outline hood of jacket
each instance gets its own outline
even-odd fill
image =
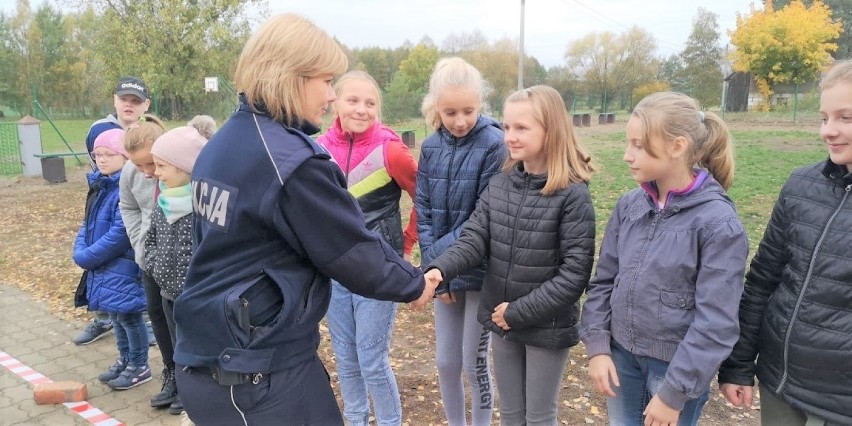
[[[501,124],[491,117],[486,115],[480,114],[474,127],[463,137],[455,137],[446,127],[442,125],[438,132],[443,140],[450,144],[463,145],[467,144],[474,140],[476,135],[488,127],[494,127],[502,132],[502,128]]]
[[[676,212],[694,207],[720,198],[724,200],[734,208],[734,203],[721,186],[710,175],[705,169],[695,169],[695,177],[688,187],[674,190],[669,193],[663,210],[668,210]],[[640,185],[644,192],[644,198],[647,203],[647,209],[641,208],[640,205],[644,207],[643,203],[635,203],[631,205],[631,212],[638,212],[643,214],[650,210],[657,210],[658,193],[655,181],[648,183],[644,183]]]
[[[105,175],[98,171],[87,174],[87,179],[89,187],[94,190],[107,189],[118,187],[121,174],[121,169],[112,175]]]

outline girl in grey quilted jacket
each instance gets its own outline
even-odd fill
[[[727,127],[717,115],[700,111],[697,101],[681,93],[663,92],[645,97],[635,108],[626,127],[627,145],[624,157],[633,178],[641,186],[619,198],[605,231],[595,276],[590,281],[587,299],[583,307],[581,334],[589,359],[589,377],[597,390],[607,396],[609,423],[616,425],[696,425],[708,396],[712,378],[733,347],[738,335],[738,309],[748,248],[746,234],[726,190],[733,178],[733,152]]]
[[[469,220],[464,225],[460,236],[449,249],[429,263],[427,277],[448,280],[479,264],[487,257],[488,265],[477,316],[480,323],[491,332],[495,375],[499,395],[502,425],[557,425],[557,397],[570,348],[579,342],[576,326],[579,313],[579,300],[588,284],[594,256],[595,226],[594,210],[587,184],[593,172],[590,160],[576,139],[562,99],[556,90],[547,86],[536,86],[515,93],[506,100],[504,110],[504,137],[510,156],[502,171],[491,179]]]

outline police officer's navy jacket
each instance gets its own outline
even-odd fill
[[[328,308],[331,277],[359,295],[384,300],[411,301],[420,296],[424,288],[422,273],[400,258],[376,233],[369,232],[355,200],[348,192],[342,172],[325,151],[306,135],[319,130],[308,123],[299,129],[288,127],[262,113],[253,113],[243,98],[242,104],[199,154],[192,175],[194,217],[193,246],[195,251],[188,270],[185,289],[176,302],[177,343],[173,360],[178,364],[199,367],[214,367],[241,374],[285,370],[313,357],[319,342],[318,324]]]

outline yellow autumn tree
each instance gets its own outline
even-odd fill
[[[761,109],[768,109],[773,85],[785,83],[800,84],[815,78],[832,60],[830,53],[836,50],[837,46],[834,42],[840,34],[842,25],[832,19],[831,12],[822,1],[816,0],[810,7],[806,7],[800,0],[795,0],[780,10],[775,11],[771,1],[767,1],[763,10],[756,10],[752,3],[748,16],[737,15],[737,28],[730,33],[731,43],[737,48],[730,54],[734,70],[751,73],[764,100]]]

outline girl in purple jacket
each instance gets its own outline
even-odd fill
[[[636,107],[626,127],[627,147],[623,157],[639,187],[619,198],[605,231],[595,276],[590,282],[582,315],[581,335],[589,358],[589,375],[596,389],[606,395],[610,424],[619,425],[696,425],[709,391],[710,383],[722,361],[729,355],[738,336],[738,307],[743,288],[743,277],[748,248],[747,239],[733,204],[725,192],[733,178],[733,152],[727,127],[715,114],[702,112],[694,99],[680,93],[662,92],[645,97]]]

